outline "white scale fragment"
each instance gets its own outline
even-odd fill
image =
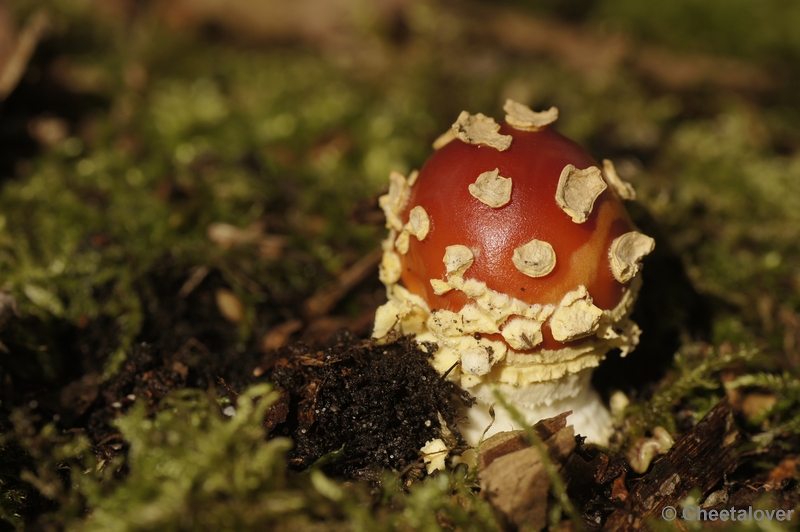
[[[499,331],[496,320],[474,304],[466,304],[459,312],[461,319],[463,331],[464,334],[472,334],[476,333],[491,334]]]
[[[409,235],[408,231],[404,229],[400,233],[395,241],[395,247],[400,253],[404,255],[408,252],[409,244]]]
[[[474,279],[469,279],[467,280],[463,280],[459,284],[458,288],[466,294],[468,298],[477,300],[485,295],[488,290],[485,283]]]
[[[585,223],[592,211],[593,206],[597,198],[608,186],[602,178],[599,168],[593,166],[581,171],[569,163],[561,172],[556,193],[556,201],[560,208],[571,217],[574,223]]]
[[[417,239],[421,241],[425,239],[430,230],[430,219],[428,213],[423,207],[419,205],[410,210],[409,217],[409,222],[411,233],[415,235]]]
[[[382,195],[379,199],[379,204],[384,212],[387,220],[387,227],[401,232],[403,226],[402,222],[399,216],[407,203],[410,193],[410,188],[406,179],[403,175],[393,170],[390,174],[390,184],[388,194]]]
[[[439,309],[431,314],[427,321],[429,329],[437,333],[437,336],[446,337],[458,337],[462,335],[463,329],[462,319],[460,315],[451,311],[443,309]]]
[[[595,305],[585,286],[581,285],[579,288],[566,294],[550,319],[550,327],[554,339],[560,342],[569,342],[589,335],[595,332],[598,328],[603,311]]]
[[[410,293],[400,285],[392,285],[391,289],[387,295],[389,299],[386,304],[379,306],[376,312],[373,337],[382,338],[398,325],[400,330],[408,334],[417,334],[430,312],[428,305],[421,297]]]
[[[616,172],[613,162],[608,159],[603,159],[603,167],[606,179],[608,183],[617,193],[623,200],[636,200],[636,195],[635,190],[631,184],[622,180]]]
[[[474,256],[471,250],[467,247],[463,245],[446,246],[445,254],[443,260],[446,267],[446,272],[448,276],[455,275],[462,275],[472,264],[474,260]]]
[[[405,225],[397,236],[394,242],[394,246],[400,254],[404,255],[408,252],[410,241],[410,235],[413,234],[418,240],[422,241],[428,235],[430,228],[430,220],[428,215],[424,208],[420,206],[416,206],[409,212],[409,222]]]
[[[516,268],[521,272],[529,277],[536,278],[545,276],[553,270],[556,264],[556,255],[552,245],[547,242],[534,239],[529,242],[515,249],[512,260]]]
[[[641,266],[640,262],[642,258],[653,251],[655,246],[655,241],[650,237],[635,231],[631,231],[616,238],[611,244],[609,254],[612,272],[616,280],[622,283],[626,283],[636,276]]]
[[[376,312],[373,333],[373,337],[377,338],[381,338],[387,335],[398,323],[401,319],[403,312],[401,303],[389,300],[386,304],[379,306]]]
[[[502,135],[498,133],[500,129],[500,125],[496,123],[494,119],[486,116],[481,113],[475,115],[471,115],[466,111],[462,111],[457,120],[452,126],[452,130],[456,137],[466,143],[473,144],[483,144],[494,148],[500,151],[504,151],[510,147],[512,139],[511,135]]]
[[[461,354],[461,367],[462,371],[470,375],[479,376],[483,376],[490,372],[493,364],[493,351],[491,347],[481,345],[468,348]]]
[[[471,195],[483,203],[493,208],[498,208],[508,204],[511,198],[512,186],[512,182],[511,178],[505,178],[499,175],[499,169],[494,170],[481,173],[474,183],[470,184],[468,188]]]
[[[503,108],[506,113],[505,121],[515,129],[526,131],[538,131],[555,122],[558,118],[558,109],[555,107],[551,107],[547,110],[542,112],[536,112],[532,110],[527,106],[510,99],[507,99]]]
[[[419,171],[417,170],[413,170],[409,175],[407,179],[407,182],[409,187],[413,187],[417,180],[419,176]]]
[[[432,146],[434,150],[438,150],[450,143],[452,141],[456,139],[456,135],[452,128],[451,128],[441,135],[433,142]]]
[[[452,287],[447,283],[439,279],[430,279],[430,283],[433,289],[435,295],[442,295],[452,290]]]
[[[420,449],[426,468],[428,474],[432,474],[435,470],[445,470],[445,461],[448,454],[448,449],[446,443],[440,438],[425,442],[427,443]]]
[[[502,331],[502,334],[507,343],[514,349],[519,350],[530,350],[542,342],[543,338],[541,330],[542,326],[542,322],[525,318],[513,318],[507,321]]]
[[[662,427],[657,426],[652,429],[652,438],[639,438],[629,449],[626,456],[631,467],[636,472],[641,474],[646,472],[655,456],[666,453],[674,444],[674,440],[668,431]]]
[[[381,263],[379,269],[379,279],[386,285],[391,285],[399,281],[402,269],[400,257],[394,251],[385,250],[383,254]]]

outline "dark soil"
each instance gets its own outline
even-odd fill
[[[429,364],[427,354],[420,350],[412,338],[406,337],[382,346],[370,340],[360,340],[347,330],[338,333],[326,350],[298,344],[281,349],[270,377],[282,392],[280,401],[272,409],[270,423],[275,424],[274,434],[290,436],[296,445],[291,454],[291,464],[302,469],[331,453],[341,452],[325,470],[340,476],[368,478],[379,468],[403,469],[419,461],[419,450],[427,441],[438,438],[452,430],[459,443],[463,444],[455,429],[458,404],[471,405],[471,398],[467,393],[441,377]],[[446,423],[447,427],[440,426],[440,416]]]

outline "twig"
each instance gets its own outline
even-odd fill
[[[314,318],[327,314],[345,295],[374,271],[380,262],[383,253],[381,249],[377,248],[359,260],[339,276],[337,282],[332,286],[319,291],[307,300],[304,305],[304,311],[307,318]]]
[[[738,462],[737,449],[741,441],[741,436],[733,420],[733,414],[727,399],[723,399],[690,431],[682,436],[665,456],[658,460],[652,468],[629,492],[625,507],[617,509],[608,519],[603,530],[623,531],[648,530],[650,520],[659,520],[665,508],[677,509],[681,502],[692,490],[697,489],[703,497],[728,473],[735,469]]]
[[[531,426],[525,420],[518,410],[512,406],[498,389],[494,389],[493,394],[500,404],[510,414],[512,418],[518,425],[522,427],[530,443],[539,453],[552,487],[553,493],[566,513],[572,521],[572,530],[576,532],[581,532],[584,530],[582,518],[580,514],[572,503],[568,496],[566,486],[561,476],[550,458],[549,452],[547,448]]]
[[[50,16],[43,10],[39,10],[31,17],[21,33],[17,38],[12,51],[4,64],[0,65],[0,100],[4,100],[14,89],[21,79],[38,43],[50,26]]]
[[[601,78],[614,75],[623,64],[628,64],[643,75],[670,89],[685,89],[706,85],[725,89],[759,91],[769,90],[775,87],[776,81],[765,68],[745,61],[728,57],[699,54],[679,54],[652,46],[638,44],[620,33],[599,35],[584,27],[524,15],[514,9],[474,7],[474,20],[480,20],[480,32],[490,34],[502,48],[518,52],[548,55],[555,58],[566,67],[590,78]]]

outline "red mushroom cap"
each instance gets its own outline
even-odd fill
[[[435,152],[424,165],[414,185],[401,219],[407,221],[412,208],[421,206],[430,218],[430,229],[425,239],[409,238],[408,252],[401,254],[401,281],[409,291],[422,297],[432,309],[459,310],[469,301],[463,292],[453,290],[441,295],[435,293],[430,280],[447,278],[443,259],[447,246],[464,245],[471,249],[476,259],[463,276],[485,282],[489,288],[531,304],[558,304],[566,294],[582,285],[586,287],[596,306],[604,310],[613,309],[620,301],[626,287],[613,276],[608,252],[614,239],[634,229],[619,196],[609,187],[599,194],[585,222],[576,224],[555,199],[561,173],[569,164],[580,170],[599,166],[588,153],[572,141],[552,130],[521,131],[503,123],[499,132],[513,139],[508,149],[501,151],[490,146],[469,144],[456,139]],[[549,243],[555,252],[556,262],[551,272],[537,279],[529,276],[513,265],[514,250],[534,239]],[[499,207],[492,207],[474,197],[468,188],[482,174],[496,169],[502,177],[511,179],[511,197],[509,202]],[[556,347],[545,326],[545,348]]]
[[[419,172],[406,177],[393,172],[388,194],[380,198],[390,232],[382,247],[381,280],[386,284],[388,301],[377,310],[373,336],[381,338],[393,329],[414,334],[433,355],[431,363],[439,371],[472,391],[482,409],[469,409],[475,436],[480,436],[490,417],[488,407],[494,400],[492,383],[523,412],[528,422],[535,422],[551,406],[559,411],[584,408],[580,423],[598,442],[609,436],[610,416],[588,384],[592,371],[612,348],[620,348],[623,355],[635,348],[641,330],[628,318],[641,280],[638,276],[641,258],[654,248],[654,240],[636,231],[621,201],[634,198],[634,190],[617,176],[611,163],[604,160],[603,169],[581,147],[546,127],[558,117],[556,108],[538,114],[510,99],[505,106],[507,124],[499,125],[490,118],[463,112],[450,130],[433,144],[438,149]]]

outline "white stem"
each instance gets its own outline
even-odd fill
[[[588,442],[606,446],[612,431],[612,416],[598,394],[591,386],[590,382],[592,370],[588,369],[553,382],[537,383],[522,386],[498,385],[499,389],[531,425],[543,419],[555,416],[569,410],[573,411],[567,422],[575,427],[575,433],[586,437]],[[498,432],[521,429],[502,406],[496,405],[494,409],[495,421],[492,425],[488,409],[494,402],[490,386],[480,385],[471,391],[478,401],[476,405],[460,413],[468,419],[459,425],[459,430],[469,445],[476,446],[481,437],[485,439]],[[484,432],[491,425],[488,431]]]

